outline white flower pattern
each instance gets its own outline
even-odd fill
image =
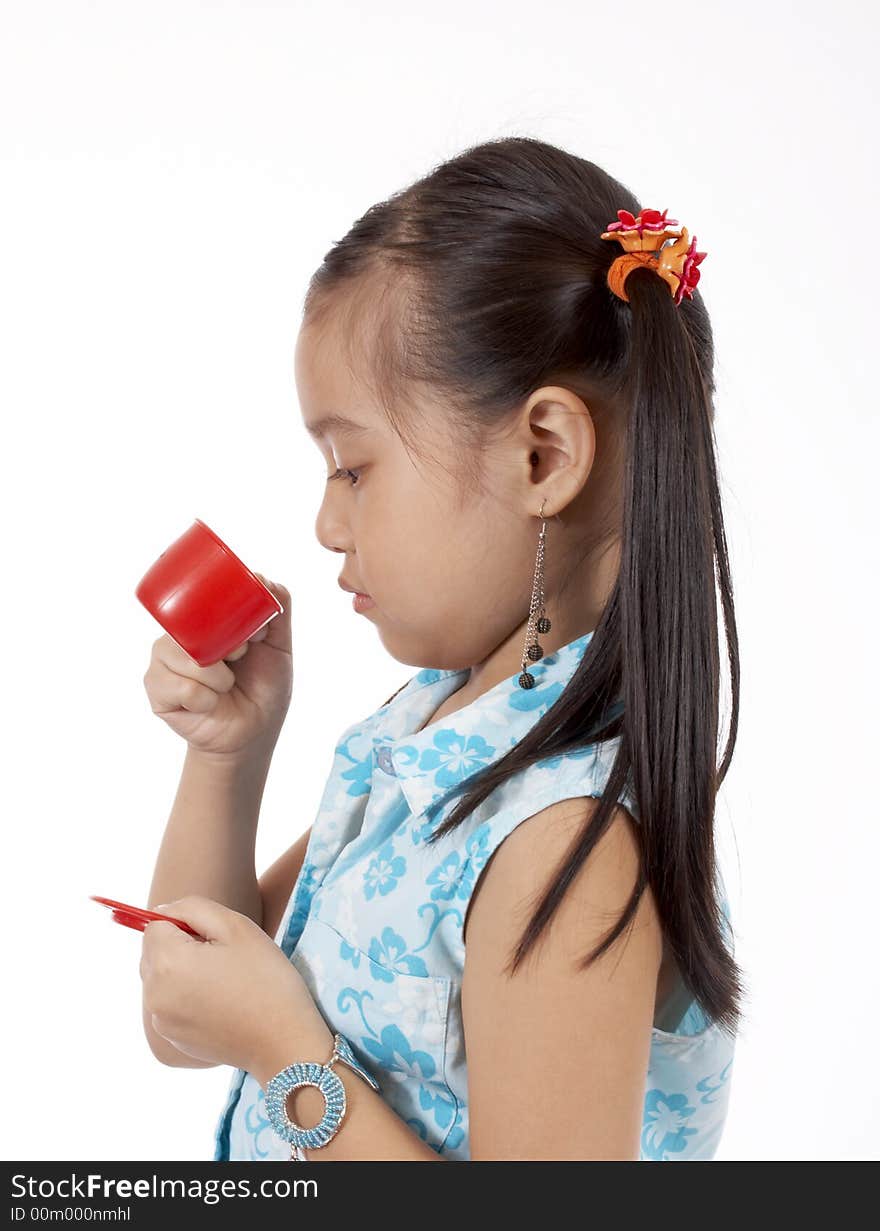
[[[433,845],[424,840],[459,798],[455,788],[506,753],[557,700],[580,661],[592,635],[586,634],[530,666],[536,687],[520,690],[515,675],[422,732],[421,725],[463,682],[468,672],[421,669],[389,702],[341,734],[301,871],[276,941],[302,973],[326,1022],[347,1038],[357,1058],[378,1081],[384,1098],[417,1135],[445,1158],[469,1160],[467,1060],[461,1013],[461,986],[466,955],[462,935],[465,911],[480,874],[499,844],[522,821],[556,800],[603,793],[618,748],[617,738],[543,760],[507,780],[454,831]],[[652,1029],[640,1153],[643,1160],[670,1161],[713,1158],[726,1118],[735,1043],[715,1025],[709,1026],[693,1001],[674,1032]],[[235,1069],[215,1134],[216,1161],[289,1159],[289,1147],[267,1125],[263,1092],[252,1075]],[[626,789],[619,798],[638,822],[637,803]],[[324,1058],[292,1055],[291,1061]]]

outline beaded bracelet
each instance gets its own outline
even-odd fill
[[[295,1161],[308,1161],[302,1151],[305,1147],[316,1148],[326,1145],[339,1131],[346,1109],[345,1085],[331,1067],[336,1061],[342,1061],[355,1071],[376,1091],[380,1090],[379,1085],[355,1057],[349,1041],[338,1031],[334,1036],[334,1049],[327,1063],[298,1062],[286,1067],[273,1077],[266,1086],[266,1108],[271,1125],[280,1137],[291,1144],[291,1159]],[[290,1119],[287,1113],[287,1097],[293,1090],[306,1085],[315,1086],[322,1093],[325,1103],[324,1113],[319,1123],[311,1128],[305,1128]]]

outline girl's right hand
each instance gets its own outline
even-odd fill
[[[201,667],[166,633],[153,643],[150,665],[142,678],[153,712],[186,741],[191,750],[223,758],[239,758],[255,750],[272,752],[287,714],[292,693],[292,653],[290,595],[288,589],[255,574],[280,601],[284,609],[250,639],[217,664]]]

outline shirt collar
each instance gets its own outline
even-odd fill
[[[453,789],[505,755],[555,703],[577,669],[594,632],[582,635],[527,668],[536,681],[532,689],[523,689],[518,683],[520,672],[505,679],[462,708],[418,731],[422,723],[467,680],[468,670],[438,670],[426,668],[418,672],[379,712],[372,736],[377,768],[397,777],[413,816],[419,816],[428,806],[439,807]]]

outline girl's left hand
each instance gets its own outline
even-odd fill
[[[190,895],[153,909],[183,919],[206,940],[198,940],[164,919],[150,922],[144,929],[140,972],[144,989],[144,1008],[152,1014],[153,1029],[181,1051],[200,1060],[262,1073],[281,1054],[297,1055],[300,1047],[329,1039],[331,1048],[333,1036],[299,973],[275,942],[251,918],[208,898]]]

